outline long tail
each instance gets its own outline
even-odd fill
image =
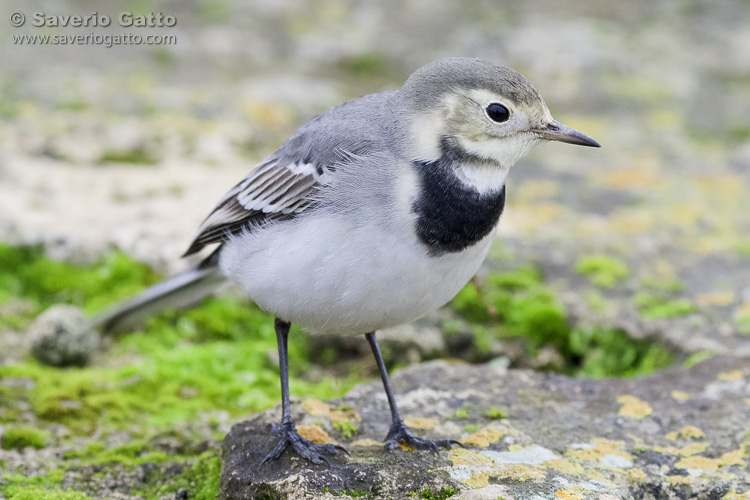
[[[102,334],[119,332],[136,327],[144,323],[146,319],[164,310],[185,307],[193,304],[216,291],[227,280],[218,269],[218,258],[219,248],[213,254],[196,266],[150,287],[142,292],[110,307],[98,313],[93,322]]]

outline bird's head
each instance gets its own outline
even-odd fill
[[[437,60],[421,68],[412,74],[397,95],[401,112],[400,120],[408,127],[404,132],[403,150],[416,160],[433,161],[450,152],[445,147],[457,149],[454,153],[467,155],[472,158],[487,160],[507,170],[536,144],[542,141],[556,141],[587,146],[600,147],[597,142],[583,134],[554,120],[542,97],[529,81],[516,71],[481,59],[467,58],[448,58]]]

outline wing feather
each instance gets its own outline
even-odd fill
[[[225,241],[228,236],[270,220],[277,220],[290,218],[313,205],[313,196],[320,186],[325,171],[310,163],[281,164],[276,158],[271,158],[261,163],[223,197],[199,228],[197,234],[184,256],[200,251],[204,246]]]

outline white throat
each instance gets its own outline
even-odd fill
[[[464,183],[473,187],[481,194],[500,190],[504,184],[509,169],[495,165],[481,164],[463,164],[459,169],[459,175]]]
[[[460,143],[464,150],[473,155],[498,162],[507,171],[521,158],[525,156],[539,140],[531,134],[524,133],[520,133],[512,136],[501,138],[492,138],[479,141],[472,141],[467,139],[461,138]]]

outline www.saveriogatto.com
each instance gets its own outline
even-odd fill
[[[178,42],[176,35],[167,33],[145,33],[148,28],[173,28],[177,23],[176,16],[155,12],[141,15],[125,11],[114,16],[93,12],[84,15],[76,14],[51,14],[43,12],[26,13],[17,11],[10,14],[10,23],[13,27],[52,28],[56,31],[52,34],[18,33],[12,35],[13,44],[18,45],[98,45],[109,48],[119,45],[174,45]],[[118,33],[90,31],[86,33],[71,31],[61,33],[60,29],[101,28],[117,27],[132,28],[132,31]]]

